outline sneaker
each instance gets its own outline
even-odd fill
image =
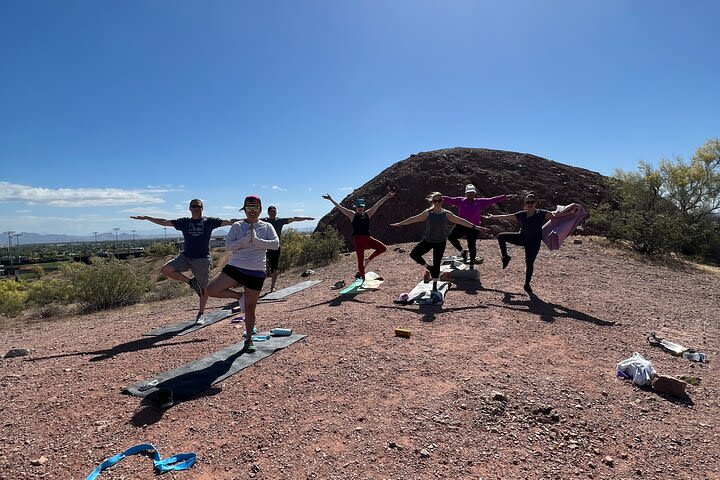
[[[356,272],[355,277],[355,279],[361,279],[364,277],[359,273],[361,272]]]
[[[197,314],[195,324],[198,325],[204,325],[205,323],[205,317],[203,312]]]
[[[253,327],[253,335],[256,335],[257,334],[257,330],[256,327]],[[247,336],[247,331],[243,332],[243,338],[246,338]]]
[[[505,269],[509,263],[511,259],[511,257],[509,256],[503,256],[502,259],[502,268]]]
[[[525,284],[523,288],[528,294],[532,294],[533,292],[531,286],[529,284]]]
[[[462,259],[463,259],[463,263],[468,263],[468,252],[467,250],[463,250],[461,253]]]
[[[249,339],[244,342],[243,352],[248,353],[253,353],[256,351],[256,347],[251,339]]]
[[[431,274],[430,272],[426,270],[426,271],[423,278],[424,283],[429,283],[431,280],[432,279]]]
[[[194,289],[198,295],[198,296],[202,297],[203,295],[203,290],[202,288],[194,277],[188,280],[188,285],[189,283],[190,287]]]

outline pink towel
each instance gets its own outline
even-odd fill
[[[564,212],[574,207],[577,207],[576,214],[557,219],[552,219],[545,224],[542,229],[543,236],[542,238],[549,250],[558,250],[563,241],[574,231],[577,226],[588,214],[580,204],[574,203],[563,207],[559,205],[554,213],[559,213]]]

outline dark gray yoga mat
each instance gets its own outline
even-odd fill
[[[225,308],[213,311],[205,314],[205,323],[201,325],[197,325],[195,319],[187,320],[174,325],[158,328],[142,335],[147,336],[181,336],[195,331],[224,319],[234,314],[233,313],[231,308]]]
[[[298,292],[313,286],[322,282],[322,280],[308,280],[286,288],[272,292],[260,298],[259,301],[281,300],[290,295]]]
[[[289,336],[271,336],[269,340],[255,343],[257,350],[253,353],[242,353],[244,342],[232,345],[205,357],[168,371],[159,374],[155,377],[123,389],[123,393],[144,397],[161,390],[172,390],[173,399],[175,403],[189,399],[194,395],[208,389],[213,385],[283,348],[288,346],[305,337],[305,335],[294,334]]]

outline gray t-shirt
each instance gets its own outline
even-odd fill
[[[430,212],[427,221],[427,226],[426,231],[423,237],[423,240],[434,243],[438,242],[442,242],[446,240],[448,235],[446,227],[447,225],[447,211],[445,209],[440,213],[436,213]]]

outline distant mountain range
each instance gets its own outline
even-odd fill
[[[19,239],[20,246],[24,245],[90,242],[116,241],[115,232],[98,233],[97,238],[93,235],[40,234],[25,232],[21,232]],[[134,239],[164,239],[164,232],[135,230]],[[181,233],[173,228],[168,228],[167,233],[167,240],[173,240],[182,236]],[[133,240],[133,233],[119,232],[117,240],[124,242]],[[229,228],[220,228],[213,231],[213,236],[224,236],[229,232]],[[7,247],[7,236],[2,237],[0,234],[0,247]],[[298,231],[306,232],[315,229],[314,228],[297,228]],[[13,237],[11,245],[15,246],[18,239]]]

